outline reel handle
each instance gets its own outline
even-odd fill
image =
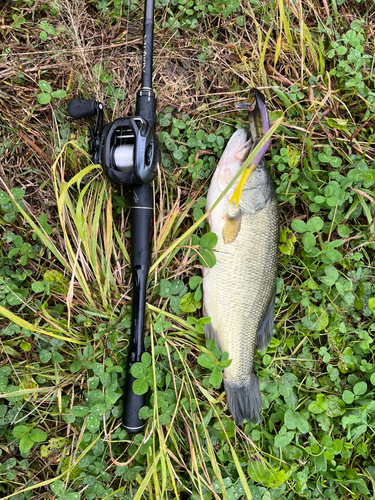
[[[80,119],[90,117],[97,115],[98,105],[97,101],[93,99],[81,99],[75,98],[71,100],[68,106],[68,112],[71,117],[75,119]]]

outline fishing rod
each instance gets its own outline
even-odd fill
[[[157,174],[161,161],[161,154],[155,130],[156,122],[156,95],[152,89],[153,44],[154,18],[154,0],[145,0],[144,15],[141,89],[136,96],[136,116],[119,118],[103,127],[103,105],[92,99],[74,99],[69,103],[68,112],[72,118],[77,119],[96,116],[95,128],[90,127],[90,136],[89,147],[93,162],[102,166],[105,173],[112,183],[119,185],[128,185],[132,187],[131,224],[131,270],[133,287],[131,339],[128,352],[125,384],[123,390],[123,427],[130,433],[137,433],[143,429],[145,422],[137,416],[140,408],[145,405],[146,394],[138,395],[133,392],[134,377],[130,373],[131,365],[140,361],[144,350],[144,324],[147,281],[150,264],[153,215],[153,199],[151,183]]]

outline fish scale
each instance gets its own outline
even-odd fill
[[[238,208],[240,215],[240,228],[237,235],[233,241],[226,243],[223,236],[228,218],[228,203],[235,189],[236,183],[209,215],[210,230],[218,236],[215,252],[217,262],[213,268],[204,270],[203,290],[204,306],[204,313],[211,318],[211,323],[206,326],[206,337],[215,339],[218,348],[223,352],[228,352],[231,364],[224,372],[224,383],[229,408],[237,423],[241,423],[245,418],[254,422],[259,422],[260,418],[261,403],[258,382],[254,368],[254,350],[256,345],[260,348],[266,348],[272,337],[274,296],[275,296],[279,224],[277,201],[271,178],[265,163],[261,161],[259,165],[249,177],[244,186]],[[237,131],[229,142],[216,170],[208,192],[206,209],[208,211],[241,165],[250,147],[242,148],[247,138],[247,131]]]

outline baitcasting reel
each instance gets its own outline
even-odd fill
[[[137,96],[137,111],[147,116],[147,120],[141,116],[127,117],[117,119],[103,128],[103,108],[102,104],[92,99],[74,99],[69,103],[68,112],[72,118],[78,119],[96,116],[95,128],[90,127],[90,134],[91,138],[89,142],[90,152],[93,162],[102,166],[108,178],[116,184],[150,184],[156,176],[161,160],[161,152],[154,129],[155,125],[153,118],[155,113],[148,114],[144,112],[146,105],[151,108],[156,95],[150,90],[142,89]]]

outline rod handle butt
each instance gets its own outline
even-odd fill
[[[127,371],[123,395],[123,409],[122,422],[123,426],[128,433],[133,434],[137,433],[142,431],[145,425],[145,421],[137,416],[139,411],[146,403],[146,394],[140,395],[136,395],[133,391],[133,383],[135,379],[128,370]]]

